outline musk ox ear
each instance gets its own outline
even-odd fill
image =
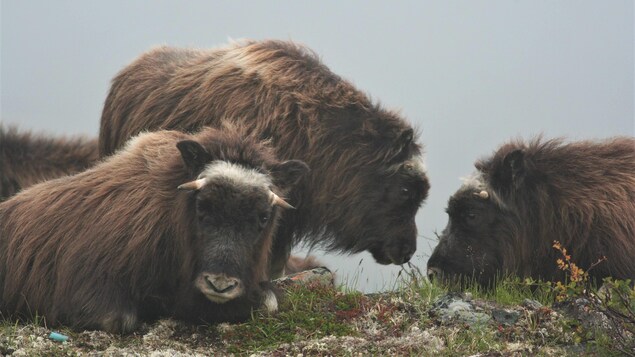
[[[271,168],[271,173],[277,186],[285,188],[294,186],[303,178],[305,174],[309,172],[309,168],[307,164],[302,161],[298,160],[288,160],[277,165]]]
[[[389,154],[387,158],[389,162],[399,162],[403,161],[409,157],[410,153],[410,147],[413,141],[414,135],[414,130],[411,128],[407,128],[400,133],[396,140],[393,144],[392,149]]]
[[[181,154],[183,161],[185,165],[192,175],[196,175],[203,170],[204,166],[212,160],[211,156],[203,146],[197,142],[192,140],[182,140],[184,141],[179,141],[176,145]]]
[[[506,182],[513,186],[514,188],[518,188],[522,185],[526,175],[526,165],[524,152],[521,148],[513,151],[506,155],[503,161],[501,178]]]

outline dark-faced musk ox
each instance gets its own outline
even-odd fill
[[[590,277],[598,282],[609,276],[620,279],[635,279],[635,138],[618,137],[602,141],[584,141],[565,143],[561,140],[549,140],[535,139],[529,142],[514,141],[504,145],[490,157],[476,162],[477,171],[449,200],[447,209],[449,220],[428,263],[428,273],[431,278],[472,280],[489,287],[499,277],[510,275],[555,281],[565,280],[564,272],[558,268],[556,261],[563,256],[552,245],[557,240],[570,254],[572,262],[586,270],[605,257],[607,258],[589,270]]]
[[[217,126],[226,121],[236,121],[263,139],[271,141],[279,158],[304,160],[312,170],[289,195],[289,203],[298,209],[285,211],[279,233],[275,240],[272,274],[279,277],[292,245],[300,241],[338,251],[353,253],[369,250],[377,262],[384,264],[401,264],[409,261],[416,249],[415,214],[428,193],[429,185],[422,163],[422,151],[412,127],[397,113],[384,109],[347,81],[330,71],[310,49],[290,42],[268,40],[233,43],[223,48],[208,50],[181,49],[162,47],[147,52],[121,71],[114,79],[102,113],[99,142],[101,155],[109,155],[130,137],[144,130],[168,129],[191,131],[203,125]]]
[[[88,139],[80,137],[69,138],[65,137],[55,137],[44,135],[36,135],[26,131],[19,131],[14,127],[5,127],[0,124],[0,201],[4,200],[21,190],[42,181],[80,172],[93,165],[99,158],[97,139]]]
[[[263,305],[269,310],[276,310],[276,298],[268,285],[268,258],[281,207],[290,208],[283,198],[287,191],[309,168],[299,160],[279,162],[269,148],[255,139],[241,136],[236,131],[207,129],[193,135],[172,131],[162,131],[142,134],[133,139],[119,152],[84,172],[35,185],[0,204],[0,310],[5,314],[26,317],[37,315],[54,324],[61,323],[77,328],[91,328],[123,333],[133,330],[139,322],[167,316],[198,322],[235,321],[249,317],[252,309]]]

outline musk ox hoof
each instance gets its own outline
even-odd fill
[[[100,328],[105,331],[112,333],[125,334],[131,332],[135,330],[137,326],[138,320],[136,313],[126,312],[113,312],[103,319],[102,319]]]
[[[278,311],[278,303],[277,298],[275,294],[272,290],[267,290],[264,292],[263,303],[263,308],[269,313],[274,313]]]

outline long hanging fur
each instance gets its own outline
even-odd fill
[[[239,122],[260,138],[271,141],[279,158],[304,160],[311,168],[310,175],[289,195],[290,203],[298,209],[285,213],[280,233],[276,241],[277,270],[281,270],[293,239],[351,253],[369,249],[381,263],[401,263],[410,259],[416,246],[415,212],[427,195],[429,184],[421,161],[422,149],[412,128],[398,113],[383,108],[350,83],[329,70],[310,49],[292,42],[268,40],[264,41],[240,41],[213,50],[180,49],[160,47],[147,52],[121,71],[114,79],[102,113],[99,144],[101,156],[108,155],[118,148],[130,137],[144,130],[171,129],[190,131],[204,125],[217,126],[226,121]]]
[[[0,202],[12,196],[19,191],[37,183],[62,176],[69,175],[82,171],[96,163],[99,157],[97,139],[89,139],[81,137],[55,137],[41,134],[37,135],[27,131],[20,131],[14,127],[6,128],[0,124]]]
[[[555,263],[560,254],[552,246],[554,241],[560,242],[569,252],[572,261],[585,270],[602,258],[607,258],[588,272],[598,280],[608,276],[621,279],[635,279],[635,139],[631,137],[618,137],[599,141],[578,141],[567,143],[560,139],[546,140],[539,138],[527,142],[516,140],[503,145],[491,156],[476,162],[478,180],[471,180],[450,199],[450,221],[428,263],[429,267],[468,276],[485,272],[480,278],[485,282],[494,280],[496,274],[512,274],[525,277],[559,280],[565,278]],[[469,235],[461,230],[461,218],[469,212],[480,217],[497,217],[483,227],[473,226]],[[478,192],[488,192],[488,198],[479,197]],[[468,254],[464,249],[469,241],[472,249]],[[473,259],[465,259],[470,253]]]
[[[185,166],[175,143],[183,140],[195,140],[205,147],[212,158],[246,165],[265,173],[278,162],[272,151],[254,138],[239,135],[238,131],[207,129],[192,135],[170,130],[143,134],[130,141],[121,151],[86,171],[37,184],[0,203],[0,312],[27,316],[40,315],[50,324],[65,323],[77,328],[105,328],[112,331],[128,331],[136,325],[137,318],[155,318],[162,315],[175,315],[188,319],[231,320],[250,313],[244,302],[230,302],[217,306],[192,294],[192,280],[196,264],[196,212],[187,192],[177,190],[178,185],[196,179]],[[268,279],[268,262],[270,247],[275,229],[271,229],[252,259],[253,284]],[[278,195],[285,196],[286,189],[272,186]]]

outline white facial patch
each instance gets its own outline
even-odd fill
[[[416,172],[421,174],[425,174],[427,168],[426,167],[422,157],[421,156],[417,156],[413,157],[404,163],[404,165],[411,165],[412,169]]]
[[[393,174],[396,173],[403,168],[416,175],[421,176],[425,175],[426,171],[426,167],[421,156],[416,156],[404,162],[401,162],[390,166],[387,171],[388,172]]]
[[[475,191],[485,190],[489,190],[485,183],[482,173],[477,171],[472,174],[471,175],[466,177],[462,177],[461,180],[463,182],[463,186],[467,188],[468,187],[474,188]]]
[[[463,184],[461,190],[465,191],[469,191],[473,192],[475,197],[486,200],[489,199],[500,207],[505,207],[505,205],[500,198],[485,181],[485,180],[481,172],[476,171],[472,175],[465,177],[461,178]]]
[[[224,161],[214,161],[206,166],[204,171],[199,175],[199,179],[204,178],[209,179],[221,177],[236,185],[252,187],[261,187],[268,189],[272,184],[271,179],[266,175],[254,169],[249,169],[237,164]]]

